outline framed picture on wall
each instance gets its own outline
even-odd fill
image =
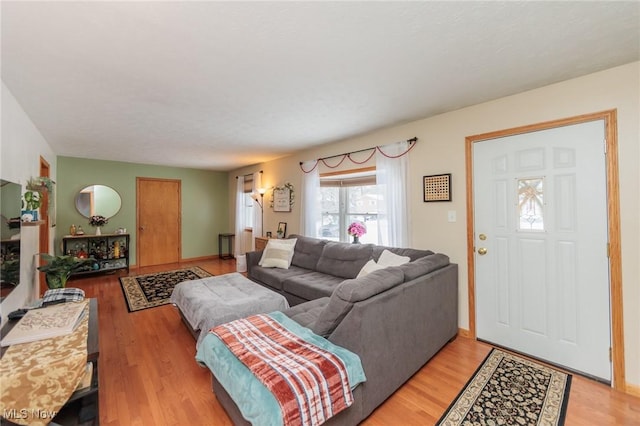
[[[279,222],[277,230],[277,238],[279,238],[281,239],[286,237],[286,233],[287,223],[285,222]]]
[[[290,200],[291,192],[289,188],[283,187],[281,188],[275,188],[273,191],[273,208],[275,212],[291,212]]]
[[[451,193],[451,173],[445,174],[423,176],[423,186],[424,202],[450,201],[452,200]]]

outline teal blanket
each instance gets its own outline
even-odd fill
[[[208,333],[199,346],[196,356],[196,361],[208,367],[236,404],[245,419],[255,425],[278,426],[283,424],[282,414],[278,403],[272,394],[253,374],[242,362],[238,360],[220,339],[212,333]],[[350,351],[335,345],[322,337],[303,327],[280,312],[274,312],[267,315],[279,323],[288,330],[309,343],[331,352],[340,358],[346,366],[349,383],[352,390],[366,379],[359,356]]]

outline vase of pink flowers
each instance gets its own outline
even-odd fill
[[[360,243],[359,238],[365,234],[366,234],[367,230],[365,224],[361,222],[357,221],[356,221],[352,223],[348,226],[347,233],[353,237],[353,239],[352,243],[354,244],[358,244]]]
[[[92,226],[96,227],[96,231],[95,235],[101,235],[101,227],[107,224],[109,220],[105,217],[100,215],[94,215],[89,218],[89,224]]]

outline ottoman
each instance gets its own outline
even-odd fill
[[[287,309],[289,305],[285,297],[251,281],[238,272],[228,274],[183,282],[176,285],[171,296],[171,301],[178,309],[185,323],[197,340],[196,348],[212,327],[234,320],[261,313],[268,313]]]

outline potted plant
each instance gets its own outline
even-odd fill
[[[45,193],[53,194],[53,190],[54,181],[47,177],[43,177],[39,176],[39,177],[29,179],[27,182],[26,187],[29,191],[30,190],[36,191],[42,193],[47,192]]]
[[[366,226],[363,222],[355,221],[349,225],[348,230],[347,228],[347,233],[353,237],[353,244],[359,244],[359,238],[364,235],[367,231]]]
[[[39,254],[47,263],[36,268],[45,274],[47,285],[50,289],[57,288],[64,288],[68,279],[72,273],[87,264],[94,261],[91,259],[83,259],[68,255],[54,256],[44,253]]]
[[[41,204],[40,193],[36,191],[26,191],[23,195],[23,209],[21,215],[23,221],[38,221],[38,211],[37,211]]]
[[[101,227],[102,227],[108,223],[108,219],[101,215],[94,215],[89,218],[89,224],[94,227],[96,227],[96,231],[95,235],[101,235]]]
[[[6,285],[15,287],[19,282],[20,268],[20,264],[19,259],[15,259],[11,260],[4,260],[0,262],[0,288]]]
[[[26,189],[31,191],[38,192],[40,197],[44,193],[48,194],[48,210],[53,212],[54,192],[54,186],[55,182],[48,177],[39,176],[39,177],[29,179],[26,185]]]

